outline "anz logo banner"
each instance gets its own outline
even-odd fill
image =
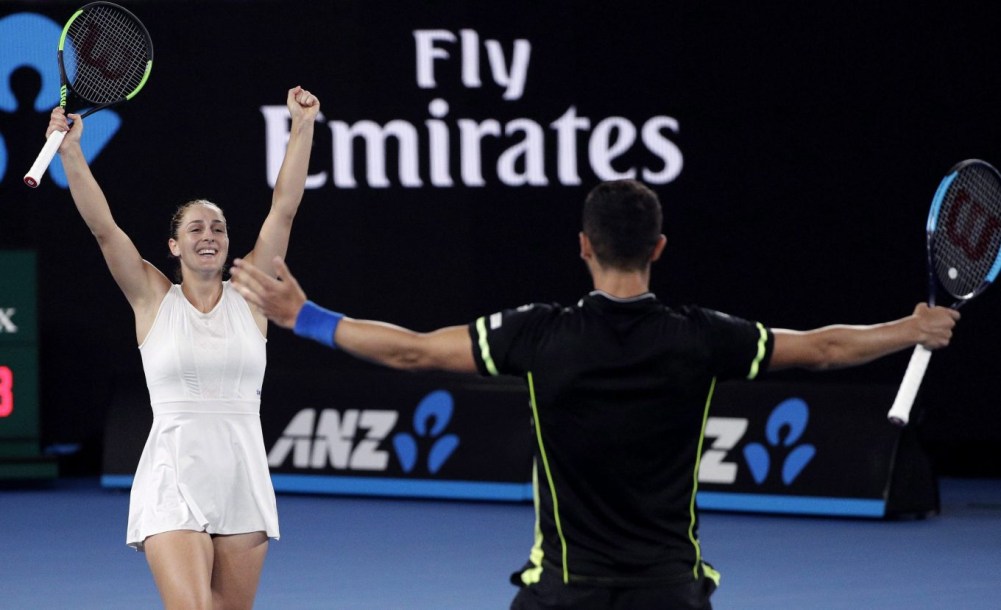
[[[324,409],[318,415],[316,409],[303,409],[295,415],[269,453],[269,466],[279,469],[289,461],[295,469],[366,471],[379,472],[389,470],[391,459],[390,452],[380,447],[391,444],[394,461],[404,473],[421,472],[432,475],[437,474],[459,446],[459,435],[445,431],[451,420],[454,400],[447,390],[435,390],[423,398],[416,407],[412,420],[412,429],[395,432],[400,414],[392,410]],[[418,439],[430,440],[427,455],[423,455],[418,445]],[[419,459],[422,467],[418,468]]]
[[[884,410],[893,400],[894,388],[811,384],[797,385],[761,383],[720,385],[707,422],[699,474],[698,503],[701,508],[741,511],[883,517],[899,431],[886,424]]]
[[[520,380],[405,374],[381,371],[358,371],[334,377],[304,370],[286,374],[277,371],[265,385],[261,413],[264,441],[276,491],[283,492],[395,497],[522,501],[532,499],[531,470],[533,444],[525,389]],[[896,470],[918,466],[900,454],[901,430],[885,422],[886,405],[892,403],[896,387],[879,385],[795,384],[763,382],[728,382],[718,386],[706,425],[698,477],[697,504],[702,510],[883,518],[897,511],[891,484]],[[141,387],[119,401],[129,408],[109,413],[109,432],[120,437],[107,439],[102,484],[107,487],[128,487],[149,425],[130,413],[148,401]]]
[[[816,453],[816,447],[809,443],[801,442],[809,421],[809,406],[805,400],[796,397],[783,400],[769,414],[763,429],[748,435],[749,419],[733,417],[710,417],[707,422],[705,435],[710,440],[709,449],[702,454],[699,482],[730,484],[737,482],[738,463],[725,461],[734,458],[742,462],[755,484],[760,486],[768,480],[775,461],[775,476],[780,476],[783,486],[791,486],[810,462]],[[731,457],[731,452],[743,439],[746,443],[738,454]],[[759,437],[763,431],[765,437],[760,441],[746,442],[746,437]],[[782,458],[773,460],[772,454]]]
[[[514,388],[500,401],[494,394],[453,385],[414,392],[382,382],[378,400],[387,406],[371,404],[334,408],[300,408],[287,416],[276,439],[267,444],[276,490],[484,499],[530,499],[528,423],[518,416],[525,410],[522,388]],[[699,471],[697,500],[701,508],[737,511],[883,517],[898,430],[885,424],[885,403],[892,400],[893,388],[753,383],[735,383],[719,387],[707,423]]]
[[[518,385],[485,391],[482,380],[434,387],[423,377],[395,376],[393,384],[377,373],[369,383],[354,378],[312,395],[328,397],[330,407],[309,406],[283,410],[281,418],[265,418],[265,441],[275,489],[281,491],[461,499],[522,500],[531,499],[531,439],[526,419],[517,417],[526,410],[524,389]],[[373,396],[372,388],[380,388]]]

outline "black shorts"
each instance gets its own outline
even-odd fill
[[[707,564],[708,570],[701,570],[699,578],[671,584],[635,587],[613,586],[597,586],[574,583],[565,584],[558,569],[543,569],[538,583],[522,586],[510,606],[511,610],[555,610],[559,609],[576,610],[712,610],[710,597],[717,587],[718,574]],[[520,571],[511,580],[516,583],[520,580]],[[707,571],[716,577],[706,576]]]

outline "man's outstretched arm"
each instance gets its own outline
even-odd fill
[[[947,346],[951,340],[953,328],[961,315],[956,311],[945,307],[931,307],[922,303],[917,305],[911,315],[891,322],[865,326],[834,325],[809,331],[796,331],[774,328],[775,344],[768,370],[796,367],[818,370],[842,368],[860,365],[893,353],[919,345],[931,350]]]
[[[235,259],[231,271],[233,283],[245,298],[277,325],[293,330],[297,335],[313,339],[330,347],[341,349],[359,358],[393,368],[409,370],[438,370],[472,373],[477,372],[472,350],[472,342],[466,325],[451,326],[426,333],[421,333],[383,322],[353,319],[322,308],[310,301],[282,259],[275,256],[273,263],[277,278],[271,277],[247,261]]]

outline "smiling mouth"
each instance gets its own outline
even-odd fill
[[[204,249],[197,250],[197,254],[201,256],[214,256],[219,251],[215,249],[206,248]]]

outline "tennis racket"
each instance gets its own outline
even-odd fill
[[[153,54],[152,41],[146,29],[135,15],[121,6],[102,1],[88,4],[76,11],[66,23],[58,42],[57,57],[61,81],[59,105],[85,117],[104,108],[129,100],[137,94],[146,83],[152,68]],[[65,136],[65,132],[55,131],[50,135],[34,163],[24,177],[25,184],[36,188]]]
[[[932,201],[926,226],[929,293],[929,305],[934,306],[940,289],[954,300],[951,307],[956,309],[983,292],[995,279],[1001,269],[1001,174],[987,162],[973,159],[964,161],[954,166],[940,184]],[[895,400],[888,414],[889,421],[899,426],[905,426],[931,356],[930,351],[918,344],[914,351]]]

